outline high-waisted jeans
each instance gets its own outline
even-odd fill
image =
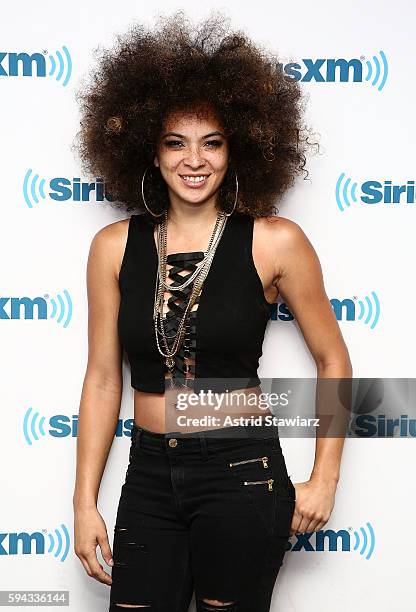
[[[119,502],[114,530],[112,580],[109,611],[133,609],[116,604],[139,605],[154,612],[187,612],[194,589],[197,610],[207,612],[269,612],[274,585],[287,548],[295,502],[295,489],[288,474],[276,428],[249,426],[238,428],[245,431],[241,437],[229,437],[230,428],[176,436],[144,430],[133,423],[129,462]]]

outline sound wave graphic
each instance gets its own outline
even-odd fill
[[[39,198],[46,199],[45,189],[45,179],[40,179],[38,174],[34,174],[32,177],[32,169],[29,169],[26,173],[23,182],[23,195],[26,203],[29,208],[33,208],[33,204],[39,204]]]
[[[72,72],[72,62],[70,54],[66,46],[62,47],[65,57],[65,59],[60,51],[58,50],[55,52],[56,60],[54,55],[49,54],[49,60],[51,65],[49,73],[50,78],[54,76],[57,81],[61,81],[64,76],[62,84],[63,86],[67,86],[71,76]]]
[[[58,529],[55,529],[53,533],[48,533],[49,541],[49,546],[48,553],[53,553],[56,558],[60,557],[61,562],[65,561],[68,554],[70,543],[70,538],[68,530],[66,526],[62,523]],[[53,552],[55,547],[57,549]]]
[[[72,316],[72,301],[69,293],[65,288],[63,293],[65,300],[59,293],[56,298],[49,298],[52,306],[52,311],[49,316],[51,318],[56,318],[57,323],[61,323],[63,321],[64,328],[66,328],[71,320]]]
[[[38,412],[34,412],[31,406],[26,412],[23,419],[23,433],[26,441],[30,447],[33,443],[32,440],[37,441],[40,439],[40,436],[45,436],[46,434],[44,427],[45,421],[46,420],[44,416],[40,416]]]
[[[375,536],[373,528],[370,522],[365,523],[367,530],[363,527],[360,527],[360,531],[354,530],[355,542],[353,550],[357,551],[359,549],[360,555],[365,555],[366,561],[370,558],[373,553],[375,545]]]
[[[372,61],[366,60],[365,65],[366,63],[367,68],[367,74],[365,80],[369,82],[373,75],[373,78],[371,85],[375,87],[380,80],[380,82],[377,88],[380,92],[384,86],[387,79],[388,73],[388,64],[386,56],[384,52],[380,51],[379,53],[381,57],[381,63],[377,56],[373,56]]]
[[[340,211],[343,212],[346,207],[348,208],[351,204],[350,200],[352,200],[355,204],[358,200],[356,193],[357,187],[357,182],[351,183],[351,178],[345,179],[346,175],[343,171],[340,175],[337,181],[335,189],[335,193],[337,205]]]
[[[377,294],[373,291],[371,291],[370,296],[365,296],[364,300],[358,300],[358,304],[360,308],[360,311],[358,315],[358,320],[362,320],[366,325],[370,324],[370,328],[374,329],[378,321],[380,314],[380,303]]]

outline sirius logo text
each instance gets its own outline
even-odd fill
[[[338,209],[342,212],[348,208],[353,204],[377,205],[382,204],[396,207],[400,205],[415,205],[415,180],[409,180],[403,184],[395,184],[390,180],[381,181],[375,180],[368,180],[364,182],[360,186],[343,172],[338,177],[335,188],[335,198]],[[358,188],[361,193],[357,193]]]
[[[48,436],[61,439],[68,438],[75,438],[78,434],[78,413],[70,416],[63,414],[55,414],[47,418],[36,409],[29,407],[25,412],[23,416],[22,427],[22,431],[24,439],[29,446],[32,446],[39,441],[47,439]],[[131,438],[131,431],[134,423],[134,419],[127,419],[125,420],[119,419],[115,433],[115,438]]]
[[[32,208],[42,200],[50,199],[56,202],[89,202],[94,200],[98,202],[106,201],[114,201],[111,195],[106,191],[103,179],[98,178],[93,182],[86,182],[77,177],[70,179],[63,177],[53,177],[47,182],[46,178],[41,177],[30,168],[27,171],[23,179],[22,188],[24,201],[29,208]]]
[[[354,418],[350,425],[348,435],[352,437],[365,438],[399,438],[403,437],[416,438],[416,419],[406,414],[401,414],[400,417],[394,418],[389,417],[385,414],[371,415],[373,414],[360,414]]]

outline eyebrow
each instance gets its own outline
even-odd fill
[[[219,131],[215,131],[201,137],[204,139],[217,135],[221,136],[225,138],[224,134]],[[185,136],[175,132],[168,132],[163,135],[163,138],[170,136],[175,136],[181,138],[185,138]]]

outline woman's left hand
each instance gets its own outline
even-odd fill
[[[319,478],[313,477],[305,482],[293,483],[296,491],[296,503],[291,525],[291,535],[302,533],[318,531],[328,522],[335,502],[335,495],[337,483],[335,481],[326,479],[322,477]]]

